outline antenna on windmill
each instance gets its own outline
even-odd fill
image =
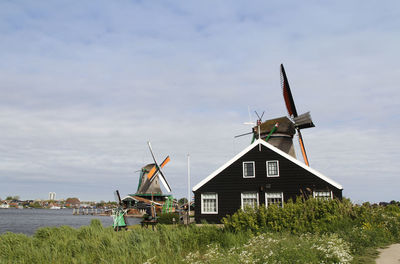
[[[248,108],[250,120],[250,122],[245,122],[244,124],[248,125],[252,125],[253,127],[251,132],[246,133],[238,135],[237,135],[233,138],[236,138],[247,135],[252,134],[253,134],[253,138],[251,142],[252,144],[256,138],[256,134],[255,127],[257,127],[258,140],[259,139],[261,138],[260,127],[260,126],[262,122],[262,118],[265,112],[264,110],[260,117],[257,111],[254,111],[257,117],[258,118],[256,123],[252,122],[251,121],[250,108]],[[260,144],[260,148],[261,150],[261,146]]]
[[[261,131],[260,127],[262,122],[262,118],[265,112],[264,110],[261,116],[259,116],[259,115],[256,110],[255,112],[258,118],[257,123],[258,139],[261,139]],[[259,142],[259,150],[261,153],[261,145]]]
[[[280,67],[281,71],[281,82],[283,93],[284,98],[286,106],[289,116],[294,124],[296,131],[298,135],[299,141],[300,146],[304,161],[307,166],[309,166],[309,162],[307,156],[304,144],[300,130],[306,128],[315,127],[312,121],[311,117],[310,112],[307,112],[298,116],[297,112],[292,95],[289,84],[283,64],[282,63]]]

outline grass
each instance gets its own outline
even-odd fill
[[[378,207],[366,204],[362,206],[353,205],[348,201],[322,201],[311,200],[285,204],[285,208],[270,208],[266,210],[261,207],[255,210],[240,211],[224,220],[225,228],[208,225],[198,226],[159,225],[155,231],[137,226],[126,231],[114,232],[112,227],[103,227],[98,219],[92,220],[91,225],[76,229],[66,226],[41,228],[32,236],[10,233],[0,235],[0,263],[372,263],[377,255],[376,248],[400,241],[400,210],[398,206]]]

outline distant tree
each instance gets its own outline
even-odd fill
[[[96,207],[104,207],[105,203],[105,201],[101,200],[100,202],[96,203]]]
[[[38,202],[37,201],[29,205],[30,207],[35,208],[42,208],[42,205]]]
[[[178,200],[178,203],[180,206],[187,203],[188,199],[187,201],[187,198],[182,198]]]
[[[14,195],[12,199],[15,200],[20,200],[20,196],[16,195],[15,196]]]

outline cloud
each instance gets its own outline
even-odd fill
[[[3,58],[0,62],[0,148],[2,155],[0,163],[0,196],[19,194],[23,198],[46,197],[49,191],[56,191],[59,198],[74,195],[86,199],[113,199],[112,191],[118,187],[122,193],[135,192],[138,174],[133,173],[151,160],[146,144],[147,139],[152,141],[158,160],[170,154],[172,161],[165,169],[176,197],[186,195],[186,161],[188,152],[192,157],[192,181],[193,185],[223,164],[248,144],[248,138],[234,140],[232,136],[249,131],[242,123],[248,120],[247,107],[259,111],[266,111],[265,118],[271,118],[286,115],[280,88],[279,64],[284,62],[299,113],[311,110],[316,128],[304,132],[312,166],[344,185],[345,195],[356,200],[391,200],[399,182],[394,164],[399,157],[395,132],[399,127],[399,93],[396,85],[400,80],[397,48],[400,44],[397,29],[399,25],[398,2],[373,3],[357,2],[352,3],[342,2],[315,4],[291,2],[274,4],[260,1],[250,5],[246,2],[204,2],[200,3],[178,2],[100,2],[96,3],[46,2],[33,4],[27,2],[0,2],[0,53]],[[376,191],[376,186],[386,191]]]

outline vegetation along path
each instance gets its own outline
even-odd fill
[[[379,250],[380,252],[380,254],[377,260],[376,261],[377,264],[393,264],[398,263],[400,264],[400,244],[393,244],[387,248]]]

